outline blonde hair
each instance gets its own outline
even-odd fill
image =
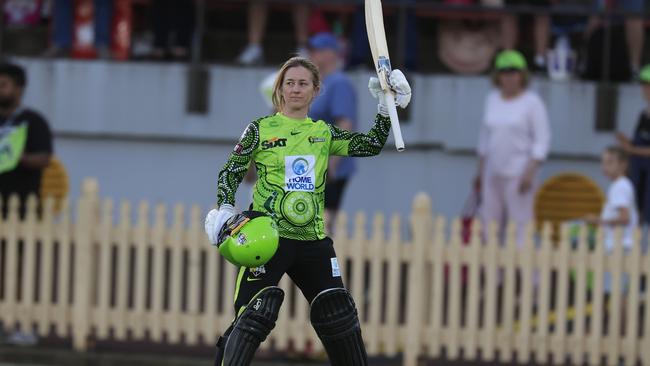
[[[284,100],[282,94],[282,86],[286,72],[291,68],[296,67],[303,67],[311,73],[313,84],[315,88],[320,88],[320,75],[316,66],[308,59],[301,57],[292,57],[284,63],[279,72],[274,83],[272,98],[273,105],[276,111],[280,111],[282,106],[284,105]]]

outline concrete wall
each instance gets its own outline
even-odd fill
[[[95,176],[99,178],[102,194],[119,199],[198,203],[206,208],[214,203],[218,170],[248,121],[269,112],[258,93],[258,84],[272,69],[244,69],[220,66],[210,66],[210,112],[206,115],[190,115],[185,112],[186,65],[171,64],[49,61],[22,59],[29,72],[29,83],[25,103],[43,112],[48,118],[56,134],[56,151],[70,172],[73,195],[77,195],[82,177]],[[435,210],[449,216],[458,214],[469,191],[476,164],[474,153],[484,96],[491,86],[486,77],[467,77],[410,75],[414,90],[410,119],[402,125],[408,152],[396,153],[391,145],[378,157],[363,160],[359,165],[359,172],[350,185],[344,207],[348,212],[357,210],[408,213],[414,194],[421,190],[432,194]],[[581,82],[557,83],[539,79],[532,84],[548,105],[553,130],[552,157],[542,170],[542,179],[561,171],[580,171],[605,184],[600,174],[597,157],[602,148],[613,141],[612,134],[593,132],[595,84]],[[622,131],[630,132],[644,103],[635,85],[622,85],[619,90],[618,126]],[[356,71],[352,75],[360,94],[360,116],[362,129],[368,129],[376,110],[375,102],[366,91],[368,72]]]

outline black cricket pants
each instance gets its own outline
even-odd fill
[[[255,268],[241,267],[237,280],[234,305],[236,314],[249,303],[252,298],[265,287],[277,286],[283,275],[287,273],[303,294],[309,303],[322,291],[331,288],[344,288],[338,261],[333,246],[333,241],[328,237],[321,240],[313,241],[303,241],[284,238],[280,238],[278,250],[269,262],[263,266]]]

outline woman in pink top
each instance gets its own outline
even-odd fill
[[[506,50],[497,55],[493,80],[496,89],[490,92],[486,98],[478,145],[479,165],[476,182],[481,191],[482,204],[481,215],[484,226],[494,221],[498,223],[501,238],[507,221],[514,221],[517,225],[517,243],[521,246],[524,242],[524,227],[533,217],[533,203],[536,175],[549,150],[550,140],[549,122],[545,105],[539,96],[528,88],[529,77],[525,59],[518,51]]]

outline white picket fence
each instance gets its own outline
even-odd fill
[[[595,251],[589,251],[585,232],[581,234],[578,249],[572,248],[566,226],[557,245],[551,243],[549,224],[537,236],[530,227],[524,247],[515,246],[514,226],[509,227],[505,245],[498,243],[495,229],[491,226],[484,244],[477,234],[467,246],[462,243],[460,219],[449,223],[442,217],[433,217],[429,198],[421,193],[415,197],[408,233],[403,234],[402,218],[374,215],[371,225],[363,212],[354,217],[353,233],[347,233],[348,217],[340,214],[334,241],[346,282],[357,303],[369,356],[394,356],[402,352],[404,365],[416,365],[418,357],[439,358],[456,359],[549,364],[564,364],[569,357],[571,364],[617,365],[621,356],[627,365],[650,364],[650,314],[639,283],[650,273],[650,256],[641,253],[639,239],[629,255],[619,248],[608,256],[600,243]],[[97,339],[147,339],[157,342],[211,345],[234,317],[232,303],[237,268],[225,262],[209,244],[203,232],[203,213],[199,207],[178,205],[169,212],[166,206],[141,202],[135,209],[128,201],[119,204],[119,222],[113,222],[115,204],[109,199],[100,202],[97,183],[91,179],[84,182],[73,220],[67,202],[59,215],[54,214],[52,201],[46,201],[39,219],[34,200],[30,201],[26,220],[18,219],[17,200],[12,200],[9,218],[0,221],[0,280],[0,320],[6,328],[32,328],[44,336],[53,328],[59,336],[71,336],[75,350],[88,350],[90,335]],[[285,275],[280,285],[288,294],[276,327],[262,347],[283,350],[291,344],[298,350],[323,351],[308,321],[308,305]],[[603,295],[603,275],[607,270],[613,274],[613,288],[608,300]],[[619,281],[624,272],[629,275],[629,291],[623,296]],[[588,272],[594,272],[593,290],[588,290]],[[480,224],[473,222],[473,229],[476,234]]]

